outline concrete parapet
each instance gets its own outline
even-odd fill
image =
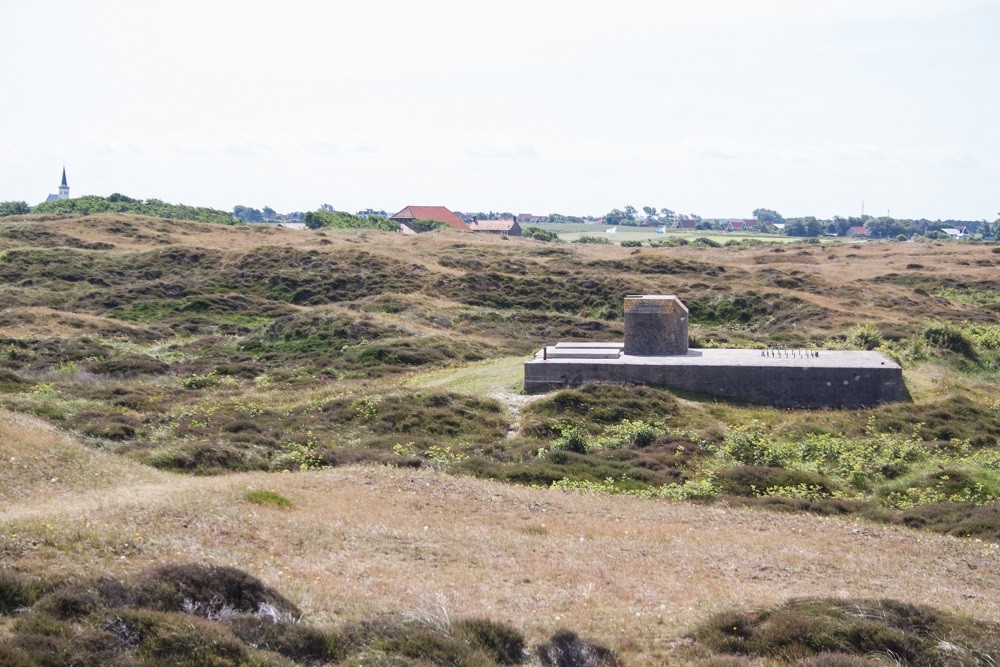
[[[597,382],[655,385],[766,405],[809,408],[832,407],[861,407],[902,400],[905,393],[900,366],[878,352],[854,351],[820,351],[817,356],[798,355],[766,356],[759,350],[691,349],[684,355],[653,357],[622,355],[616,358],[588,358],[544,359],[543,351],[525,365],[525,390],[536,391]]]

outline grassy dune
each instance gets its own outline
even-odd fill
[[[85,217],[27,216],[0,224],[0,575],[24,577],[41,597],[27,618],[0,613],[0,640],[22,641],[43,624],[75,623],[74,636],[101,635],[108,599],[77,620],[44,617],[67,581],[102,575],[128,582],[161,565],[193,562],[239,568],[292,600],[308,623],[335,633],[342,648],[325,659],[353,664],[363,656],[421,664],[403,649],[413,619],[490,618],[523,632],[536,662],[567,638],[535,649],[562,627],[609,647],[628,664],[737,664],[748,651],[774,662],[813,654],[777,641],[789,599],[808,597],[816,635],[851,631],[833,599],[870,608],[895,623],[923,613],[938,631],[986,651],[976,628],[946,614],[999,622],[1000,469],[1000,247],[949,243],[630,248],[482,238],[441,231],[414,237],[351,229],[310,232],[211,225],[116,214]],[[533,397],[521,393],[521,363],[544,342],[621,339],[621,297],[636,292],[676,293],[690,306],[695,346],[878,348],[902,362],[910,402],[861,410],[780,410],[646,388],[585,387]],[[206,617],[203,639],[217,632],[263,665],[278,660],[241,645],[243,622]],[[445,642],[453,664],[495,664],[438,624],[429,642]],[[361,623],[389,614],[381,639],[360,640],[342,624]],[[933,652],[895,626],[878,630],[921,657]],[[892,611],[866,600],[885,597],[941,609]],[[740,639],[719,637],[721,613],[760,614],[733,618]],[[151,645],[125,643],[114,660],[131,660]],[[872,661],[872,647],[843,644],[843,651]]]
[[[169,562],[206,562],[236,567],[256,576],[294,601],[312,624],[358,621],[375,613],[440,613],[441,606],[454,617],[488,617],[523,628],[530,641],[541,641],[562,626],[599,638],[635,664],[655,664],[684,655],[682,636],[716,611],[781,603],[790,597],[893,598],[912,603],[926,603],[985,619],[1000,620],[1000,562],[996,546],[843,520],[742,509],[556,492],[451,476],[434,470],[402,471],[389,468],[353,467],[292,474],[245,473],[216,477],[164,477],[152,471],[109,489],[83,485],[75,494],[7,502],[0,513],[0,551],[25,574],[72,576],[95,568],[120,578]],[[291,502],[289,509],[249,501],[246,494],[265,489]],[[21,437],[39,448],[49,443],[50,431],[39,428]]]

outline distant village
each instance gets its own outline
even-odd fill
[[[751,234],[779,234],[802,237],[837,237],[906,240],[916,237],[963,239],[969,238],[1000,239],[1000,221],[928,220],[913,220],[865,215],[850,217],[835,216],[827,221],[811,216],[786,219],[774,210],[762,208],[754,210],[751,218],[707,219],[693,213],[677,213],[669,209],[645,206],[640,209],[630,205],[615,209],[602,216],[571,216],[554,213],[470,212],[454,211],[443,205],[410,205],[395,213],[369,208],[352,213],[339,211],[329,204],[324,204],[315,212],[280,213],[268,206],[259,209],[237,204],[232,211],[232,218],[246,224],[263,224],[298,229],[321,226],[309,223],[323,214],[375,222],[379,220],[409,236],[425,230],[428,223],[450,227],[459,231],[514,237],[523,235],[525,227],[547,223],[603,225],[613,232],[617,226],[654,228],[662,234],[667,230],[717,232]],[[57,194],[51,194],[39,205],[32,207],[23,202],[0,202],[0,216],[59,210],[81,210],[64,206],[70,198],[70,190],[64,166]],[[135,212],[145,204],[166,205],[158,200],[135,200],[117,193],[106,198],[88,197],[84,198],[119,203],[118,210]],[[228,213],[211,209],[198,209],[225,217]],[[112,207],[100,210],[117,210]]]

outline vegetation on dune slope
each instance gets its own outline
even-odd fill
[[[235,224],[236,220],[230,212],[204,207],[196,207],[180,204],[171,204],[155,199],[139,200],[116,193],[105,197],[91,195],[38,204],[31,211],[35,213],[49,213],[89,215],[97,213],[112,212],[153,216],[170,219],[189,220],[208,223]]]
[[[520,632],[510,626],[482,619],[442,620],[436,625],[386,616],[338,627],[319,627],[302,622],[298,607],[251,575],[233,568],[196,564],[166,564],[127,580],[104,577],[63,581],[28,578],[0,570],[0,618],[12,617],[10,631],[0,638],[0,666],[90,664],[113,665],[285,665],[353,664],[374,659],[380,664],[415,665],[514,665],[526,662],[525,641]],[[613,664],[614,654],[598,646],[607,662],[589,664]],[[576,639],[576,646],[593,646]]]
[[[836,666],[891,665],[991,666],[1000,652],[1000,626],[938,611],[928,606],[907,604],[891,600],[802,599],[790,601],[778,607],[747,612],[727,611],[716,615],[693,632],[693,637],[701,644],[722,655],[743,656],[744,660],[722,663],[729,665],[751,665],[753,658],[767,658],[769,664],[788,664],[832,667]]]
[[[18,220],[0,224],[0,403],[83,435],[97,447],[168,469],[204,474],[253,469],[288,470],[366,461],[403,466],[431,466],[513,482],[681,499],[718,499],[785,510],[854,514],[960,535],[1000,539],[997,501],[1000,496],[1000,326],[995,305],[997,254],[989,246],[948,247],[930,244],[762,248],[667,247],[642,250],[433,235],[411,238],[365,230],[259,237],[256,230],[122,216],[111,218]],[[412,376],[527,354],[555,340],[611,340],[622,338],[621,298],[635,292],[677,293],[690,307],[695,346],[845,347],[881,350],[904,364],[914,402],[850,411],[785,411],[727,404],[652,388],[586,387],[552,393],[519,411],[503,405],[518,377],[486,377],[456,392],[421,386]]]
[[[624,664],[612,650],[563,629],[529,651],[523,634],[511,625],[479,618],[453,620],[446,615],[409,619],[386,614],[335,626],[310,624],[295,604],[253,576],[234,568],[194,563],[167,563],[129,577],[34,578],[0,569],[0,621],[8,627],[0,639],[0,666],[88,664],[129,665],[217,664],[222,665],[347,665],[366,664],[474,666],[540,664],[544,667],[618,667]],[[920,605],[887,600],[817,599],[796,599],[771,609],[719,612],[691,632],[694,643],[682,650],[690,664],[717,665],[789,664],[802,665],[902,665],[989,666],[1000,649],[1000,626]]]

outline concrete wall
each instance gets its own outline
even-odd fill
[[[870,353],[840,352],[846,363],[818,365],[804,359],[782,365],[711,363],[711,356],[703,364],[689,358],[682,363],[671,363],[670,356],[640,361],[635,359],[608,361],[574,359],[541,361],[540,357],[525,364],[525,390],[536,391],[597,382],[645,384],[709,394],[723,398],[784,407],[862,407],[903,400],[905,393],[901,368],[891,361],[870,363]],[[850,354],[862,355],[857,365],[850,365]]]

